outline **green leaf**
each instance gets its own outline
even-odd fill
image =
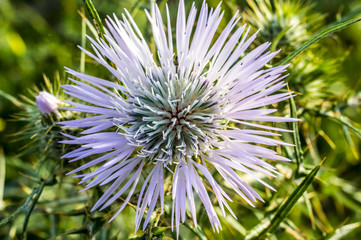
[[[361,129],[359,129],[354,126],[353,125],[350,119],[344,116],[337,116],[335,113],[329,112],[325,113],[318,113],[322,116],[323,116],[327,117],[336,122],[348,128],[353,132],[361,139]]]
[[[342,128],[345,138],[350,147],[353,154],[356,159],[359,159],[359,156],[356,148],[351,137],[349,129],[344,125],[343,124]]]
[[[292,53],[276,64],[275,66],[283,65],[288,63],[299,54],[307,48],[319,40],[330,34],[347,27],[361,20],[361,18],[355,18],[353,19],[345,20],[345,21],[338,23],[331,24],[330,26],[325,28],[319,32],[314,35],[311,39],[303,44],[300,48],[296,50]]]
[[[25,105],[22,103],[17,99],[13,96],[1,90],[0,91],[0,96],[2,96],[10,101],[15,105],[18,107],[22,107]]]
[[[297,202],[313,181],[323,163],[323,160],[319,165],[314,168],[305,178],[302,182],[292,193],[284,203],[282,204],[271,218],[271,220],[269,221],[264,220],[264,223],[260,226],[256,226],[257,230],[253,230],[247,235],[246,239],[264,239],[269,236],[277,230],[279,226],[290,212],[293,208]]]
[[[307,195],[307,191],[305,191],[303,195],[303,198],[305,202],[307,209],[310,221],[311,221],[312,228],[315,229],[316,225],[315,224],[315,220],[312,208],[312,205],[310,200],[308,196]]]
[[[325,239],[330,240],[337,240],[342,239],[348,234],[354,230],[359,228],[361,225],[361,223],[359,222],[355,223],[353,223],[351,224],[345,225],[335,230],[335,232],[325,238]]]
[[[130,15],[134,18],[136,14],[140,8],[140,6],[139,8],[140,3],[144,2],[141,0],[136,0],[131,9],[129,13],[130,13]]]
[[[331,195],[339,202],[346,206],[346,207],[350,209],[356,213],[361,214],[361,205],[352,195],[346,194],[339,189],[334,189],[334,191],[331,191]]]

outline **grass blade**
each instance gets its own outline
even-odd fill
[[[334,113],[328,112],[326,113],[318,113],[322,116],[327,117],[332,120],[342,125],[343,126],[347,127],[349,129],[353,132],[361,139],[361,129],[356,128],[347,117],[343,116],[338,116]]]
[[[349,129],[345,126],[343,124],[342,128],[345,138],[355,158],[355,159],[359,159],[359,155],[351,137]]]
[[[352,224],[345,225],[335,230],[335,232],[331,235],[326,237],[327,240],[335,240],[344,239],[345,236],[354,230],[359,228],[361,225],[361,224],[360,222],[352,223]]]
[[[0,91],[0,96],[1,96],[10,101],[16,106],[19,107],[23,107],[23,103],[22,103],[17,99],[11,95],[1,90]]]

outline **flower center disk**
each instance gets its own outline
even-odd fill
[[[216,127],[218,117],[216,109],[217,103],[215,100],[216,96],[209,83],[206,79],[199,78],[191,81],[184,80],[174,76],[164,80],[151,78],[147,84],[140,86],[138,95],[128,100],[133,107],[129,114],[131,118],[130,124],[132,125],[126,135],[131,144],[142,147],[140,154],[147,157],[151,160],[163,161],[168,164],[185,158],[189,159],[201,152],[211,147],[211,140],[216,138],[214,131]]]

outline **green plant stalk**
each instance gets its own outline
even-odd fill
[[[143,0],[136,0],[136,1],[130,11],[131,16],[134,17],[135,17],[135,15],[139,9],[139,6],[142,1]]]
[[[307,48],[319,40],[325,37],[330,34],[347,27],[357,22],[361,21],[361,18],[354,18],[356,19],[352,19],[344,21],[340,23],[335,24],[331,24],[331,26],[326,28],[315,34],[313,38],[312,38],[306,42],[298,49],[293,52],[275,65],[276,66],[278,66],[283,65],[288,63],[293,59],[299,54]]]
[[[102,23],[98,13],[91,0],[83,0],[83,2],[85,5],[87,9],[87,10],[92,17],[98,32],[99,37],[103,39],[103,40],[107,42],[107,41],[104,36],[105,33],[103,24]]]
[[[196,228],[192,226],[186,221],[185,220],[184,224],[187,228],[191,230],[194,234],[202,240],[206,240],[208,239],[204,234],[200,228],[199,226]]]
[[[81,38],[81,47],[85,49],[86,47],[86,19],[84,18],[82,18],[82,22],[81,29],[82,33]],[[83,73],[84,73],[85,67],[85,52],[83,51],[81,52],[80,63],[80,72]],[[84,9],[82,9],[82,13],[84,13]]]
[[[25,212],[27,215],[29,211],[31,213],[32,210],[39,198],[44,187],[45,186],[47,186],[54,185],[56,181],[54,178],[50,178],[52,179],[43,180],[38,187],[34,188],[33,190],[27,198],[23,205],[19,207],[9,216],[5,218],[0,221],[0,227],[4,226],[6,224],[18,215],[24,212]],[[36,195],[32,203],[30,203],[34,195]],[[29,208],[30,206],[31,210],[26,208]]]
[[[273,233],[277,230],[279,226],[284,220],[293,208],[297,202],[313,181],[323,163],[323,161],[313,169],[305,178],[302,182],[292,193],[285,202],[281,205],[273,216],[272,216],[270,221],[264,221],[261,227],[256,225],[257,230],[253,231],[248,235],[247,235],[246,239],[264,239]]]
[[[0,227],[4,226],[6,224],[14,218],[25,210],[29,204],[33,196],[37,193],[38,189],[39,188],[35,188],[32,192],[27,198],[24,204],[18,208],[17,208],[15,212],[14,212],[9,216],[5,218],[0,221]]]
[[[34,199],[27,210],[26,211],[25,219],[24,220],[23,227],[22,231],[23,231],[22,235],[20,239],[27,239],[27,236],[26,231],[29,220],[32,212],[34,208],[40,197],[45,185],[45,182],[41,182],[41,183],[37,189],[35,198]]]
[[[317,229],[316,228],[313,211],[311,202],[309,198],[307,196],[307,191],[305,191],[303,195],[303,198],[306,205],[310,221],[311,221],[311,225],[313,230]]]
[[[108,40],[104,37],[105,32],[104,27],[97,11],[94,5],[91,0],[83,0],[83,2],[85,5],[87,10],[92,17],[93,19],[93,21],[97,30],[99,38],[103,39],[107,44],[109,44]],[[107,60],[108,64],[115,68],[115,66],[108,58]],[[123,93],[120,94],[123,96]]]
[[[293,141],[295,145],[294,150],[295,150],[296,162],[297,164],[296,175],[298,174],[304,160],[303,152],[300,139],[298,124],[298,122],[292,122],[292,130],[294,131],[293,136]],[[291,117],[293,118],[297,118],[297,115],[295,102],[293,98],[290,98],[289,102],[290,104]]]
[[[5,182],[6,168],[5,159],[4,155],[3,150],[4,149],[0,148],[0,209],[1,211],[4,206],[3,198],[4,196]]]
[[[286,28],[276,36],[273,40],[270,47],[270,51],[276,51],[276,49],[280,40],[286,35],[287,31],[289,31],[290,28]]]
[[[83,20],[85,21],[86,27],[88,27],[90,31],[93,35],[93,36],[97,36],[98,35],[97,30],[85,15],[85,12],[81,11],[78,11],[78,12],[82,19]]]

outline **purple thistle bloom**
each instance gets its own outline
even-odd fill
[[[258,145],[289,145],[271,137],[280,135],[266,130],[289,132],[289,130],[262,125],[254,122],[290,122],[296,119],[268,115],[277,111],[263,107],[291,98],[291,93],[274,93],[286,85],[283,81],[286,66],[262,69],[278,52],[266,52],[271,43],[265,43],[245,55],[246,51],[255,38],[256,33],[248,38],[249,26],[236,27],[239,20],[235,14],[218,38],[215,34],[223,15],[219,6],[211,11],[204,2],[198,17],[197,23],[194,28],[197,12],[194,4],[186,18],[183,0],[180,0],[176,28],[175,47],[173,41],[169,12],[167,7],[166,31],[157,5],[153,5],[151,14],[146,13],[151,25],[157,52],[153,54],[128,11],[121,21],[115,16],[106,20],[107,26],[105,37],[107,42],[101,39],[90,39],[94,53],[82,49],[89,56],[109,70],[122,84],[117,83],[67,69],[69,73],[83,81],[71,80],[76,84],[63,86],[64,92],[86,103],[67,102],[74,106],[65,109],[94,114],[86,118],[61,122],[67,128],[84,128],[81,138],[68,135],[70,139],[62,143],[82,145],[64,156],[73,162],[94,155],[98,156],[68,174],[76,173],[94,166],[99,166],[95,171],[78,175],[83,183],[90,181],[84,190],[96,186],[111,185],[91,210],[104,209],[128,191],[125,201],[112,219],[122,211],[132,196],[144,170],[147,174],[139,194],[135,222],[137,231],[147,210],[143,226],[144,230],[158,202],[164,210],[164,175],[173,175],[172,194],[172,225],[179,231],[179,223],[185,221],[188,208],[196,226],[195,192],[205,208],[212,226],[217,232],[221,225],[204,184],[211,186],[223,215],[226,207],[235,216],[227,202],[232,200],[213,176],[209,169],[216,170],[233,190],[252,206],[257,199],[263,201],[259,194],[250,187],[237,172],[250,175],[257,181],[274,190],[260,178],[258,173],[273,177],[278,171],[262,159],[289,161],[274,151]]]

